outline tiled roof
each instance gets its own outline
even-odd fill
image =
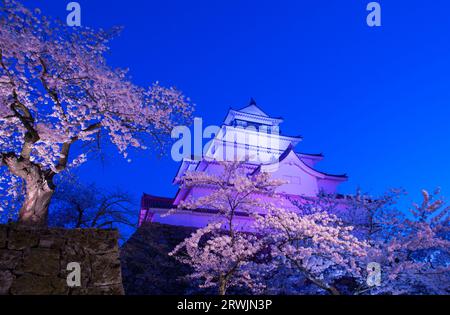
[[[151,208],[171,209],[173,206],[174,199],[172,198],[154,196],[146,194],[145,193],[141,199],[141,209],[147,210]]]

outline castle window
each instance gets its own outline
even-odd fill
[[[292,184],[301,185],[301,178],[296,176],[290,176],[287,175],[283,176],[283,179],[289,182],[289,184]]]
[[[248,126],[248,122],[241,120],[235,120],[234,122],[234,126],[237,127],[244,127],[244,128]]]

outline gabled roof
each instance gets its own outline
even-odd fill
[[[183,160],[180,164],[176,174],[172,182],[174,185],[177,181],[177,178],[181,175],[179,174],[184,174],[184,172],[188,169],[190,165],[197,165],[201,162],[198,160],[196,160],[196,157],[192,155],[191,158],[192,159],[183,159]]]
[[[232,109],[231,107],[224,122],[225,125],[229,125],[233,120],[238,119],[273,126],[277,126],[283,122],[283,119],[279,117],[271,117],[262,110],[256,103],[253,98],[249,105],[239,110]]]
[[[147,222],[151,222],[152,216],[153,216],[151,210],[155,208],[160,209],[172,209],[174,200],[173,198],[160,197],[156,196],[149,195],[144,193],[141,199],[141,207],[139,211],[139,215],[138,224],[139,228],[143,224]]]
[[[346,181],[349,177],[345,174],[339,175],[335,175],[322,172],[311,167],[304,162],[302,160],[299,155],[294,152],[294,148],[291,144],[279,158],[279,161],[271,164],[266,164],[262,165],[255,170],[255,173],[260,171],[264,169],[269,169],[272,167],[276,166],[281,163],[289,157],[291,156],[295,158],[298,162],[301,167],[310,172],[316,176],[325,179],[329,179],[341,181]]]
[[[322,153],[320,154],[314,154],[304,153],[296,152],[297,156],[301,159],[305,159],[312,160],[316,162],[322,161],[324,159],[324,155]]]
[[[302,156],[314,158],[324,158],[324,154],[323,153],[315,154],[306,153],[298,152],[297,155]]]
[[[256,101],[252,98],[248,106],[245,107],[237,111],[244,113],[260,116],[265,117],[270,117],[264,111],[257,106]]]

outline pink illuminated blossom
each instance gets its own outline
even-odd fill
[[[10,173],[24,181],[26,189],[25,201],[20,213],[20,222],[25,223],[45,225],[48,205],[54,190],[53,177],[66,169],[69,165],[75,166],[87,160],[87,150],[76,157],[71,157],[71,150],[75,142],[98,143],[103,139],[111,141],[125,158],[131,148],[145,149],[149,141],[156,147],[162,148],[167,141],[174,126],[189,120],[192,110],[189,101],[176,89],[163,87],[157,83],[145,88],[134,85],[124,70],[114,69],[107,65],[104,55],[109,50],[108,43],[118,33],[117,29],[109,31],[67,27],[36,12],[32,12],[14,0],[5,0],[0,10],[0,164],[7,168]]]

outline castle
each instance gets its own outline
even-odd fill
[[[315,197],[321,192],[329,194],[335,194],[339,185],[349,179],[346,175],[333,175],[316,170],[314,166],[325,158],[322,154],[308,154],[295,151],[303,137],[280,135],[280,126],[283,122],[282,118],[271,117],[259,108],[253,98],[248,106],[239,110],[230,109],[221,127],[202,158],[197,159],[194,157],[183,160],[175,177],[174,184],[178,184],[177,179],[182,177],[185,171],[218,172],[217,166],[211,160],[221,160],[232,161],[241,160],[246,161],[244,166],[252,172],[269,172],[272,178],[283,180],[287,183],[278,188],[277,192],[290,198]],[[164,215],[171,209],[177,208],[181,201],[191,198],[197,198],[208,193],[208,189],[202,187],[180,188],[173,198],[161,197],[144,194],[142,198],[139,219],[139,226],[148,222],[200,228],[208,224],[215,214],[207,209],[189,210],[180,210],[168,216]],[[242,222],[248,221],[249,217],[241,217]]]

